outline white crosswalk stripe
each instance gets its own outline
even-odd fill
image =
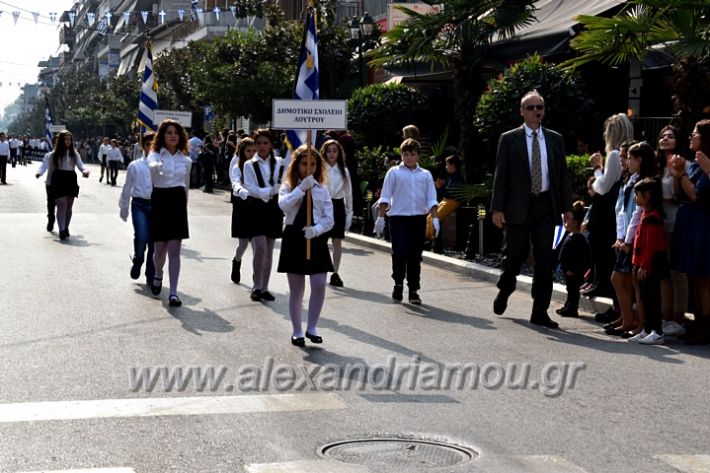
[[[681,473],[710,473],[710,455],[656,455],[654,458],[667,464],[674,468]]]
[[[346,406],[339,396],[331,393],[299,393],[293,394],[227,396],[213,396],[162,398],[92,400],[84,401],[33,402],[29,403],[0,404],[0,423],[9,423],[39,421],[103,418],[168,416],[253,413],[268,412],[301,411],[342,409]]]
[[[275,463],[252,464],[246,467],[247,473],[372,473],[371,470],[363,466],[352,465],[334,461],[324,460],[314,460],[310,461],[294,461]]]
[[[59,470],[44,470],[28,472],[17,472],[20,473],[137,473],[133,468],[120,467],[118,468],[101,468],[81,469]]]

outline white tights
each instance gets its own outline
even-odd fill
[[[303,337],[302,326],[302,306],[305,289],[305,275],[287,273],[289,288],[289,313],[293,328],[293,337]],[[318,335],[316,327],[324,304],[327,272],[310,275],[310,280],[311,290],[308,309],[308,317],[307,332],[312,335]]]
[[[181,248],[181,240],[171,240],[167,241],[158,241],[154,242],[154,252],[155,278],[162,280],[163,276],[163,270],[167,257],[169,257],[169,265],[170,295],[177,295],[178,282],[181,264],[180,258]]]

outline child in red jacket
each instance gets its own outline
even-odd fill
[[[633,272],[638,281],[645,314],[645,323],[642,331],[628,340],[648,345],[657,345],[666,343],[662,330],[661,304],[660,297],[661,289],[660,284],[662,279],[669,277],[669,263],[667,257],[667,246],[664,229],[662,205],[663,199],[660,181],[653,178],[644,178],[634,185],[636,205],[643,208],[640,224],[637,228],[634,240]]]

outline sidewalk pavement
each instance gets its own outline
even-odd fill
[[[426,250],[423,254],[423,263],[447,270],[478,280],[485,281],[495,284],[498,280],[501,270],[471,262],[437,254]],[[347,233],[344,239],[348,242],[387,253],[391,252],[391,243],[385,240],[353,233]],[[585,297],[580,297],[580,309],[593,313],[606,311],[612,304],[611,299],[599,297],[590,299]],[[566,299],[567,294],[565,285],[554,282],[552,300],[563,303]],[[530,293],[532,284],[532,277],[520,275],[517,278],[517,290]]]

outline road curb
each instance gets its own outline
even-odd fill
[[[433,253],[426,250],[423,254],[423,263],[481,281],[496,283],[501,273],[500,270],[475,263]],[[391,246],[387,241],[349,232],[345,237],[346,242],[355,244],[390,254]],[[612,304],[611,299],[598,297],[591,299],[580,297],[580,309],[592,312],[605,312]],[[559,302],[565,302],[567,295],[566,288],[563,284],[554,283],[552,299]],[[520,275],[517,278],[517,290],[525,292],[530,292],[532,285],[532,277]]]

